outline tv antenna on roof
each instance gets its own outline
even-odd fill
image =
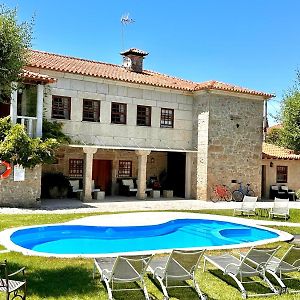
[[[124,47],[124,27],[127,25],[131,24],[135,22],[135,20],[129,17],[129,13],[125,13],[127,14],[122,15],[121,19],[122,29],[122,46],[123,50],[125,50]]]

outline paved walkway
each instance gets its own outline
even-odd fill
[[[183,199],[179,198],[171,199],[162,198],[158,199],[148,199],[145,201],[138,200],[133,197],[108,197],[104,200],[95,202],[85,203],[77,199],[52,199],[42,200],[40,209],[3,208],[0,208],[0,214],[54,214],[81,213],[104,212],[118,212],[141,211],[145,211],[160,210],[158,211],[186,210],[190,211],[192,210],[215,209],[233,209],[238,207],[242,204],[238,202],[220,202],[214,203],[210,201],[194,200]],[[265,201],[263,202],[258,202],[256,207],[263,208],[267,208],[272,206],[271,201]],[[296,208],[300,209],[300,201],[293,202],[289,202],[290,208]]]

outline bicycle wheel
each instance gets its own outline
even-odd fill
[[[232,199],[232,193],[231,192],[227,187],[223,196],[223,199],[228,202],[230,202]]]
[[[243,196],[244,196],[242,192],[238,190],[234,190],[236,191],[233,191],[232,195],[232,199],[237,202],[241,202],[243,200]]]
[[[251,189],[250,188],[247,192],[247,196],[255,196],[255,194],[253,190]]]
[[[212,191],[210,195],[210,199],[212,202],[216,202],[219,201],[219,197],[220,198],[215,189],[213,190]]]

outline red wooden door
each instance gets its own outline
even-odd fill
[[[111,194],[112,174],[112,161],[110,160],[93,160],[93,166],[92,179],[93,179],[95,183],[95,187],[101,189],[101,191],[105,191],[106,195],[110,195]]]

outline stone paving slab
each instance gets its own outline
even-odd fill
[[[5,208],[0,208],[0,214],[41,214],[54,213],[58,214],[77,213],[108,212],[146,211],[157,210],[161,211],[172,210],[185,210],[189,211],[191,210],[214,209],[232,209],[240,207],[241,203],[239,202],[218,202],[214,203],[210,201],[196,200],[191,200],[179,198],[170,199],[164,198],[155,199],[139,200],[133,197],[106,197],[105,201],[96,201],[88,203],[84,203],[77,199],[50,199],[42,200],[41,208],[37,209]],[[257,202],[257,208],[268,208],[272,206],[272,202],[268,201],[266,202]],[[289,204],[290,208],[296,208],[300,209],[300,201],[294,202],[290,201]]]

